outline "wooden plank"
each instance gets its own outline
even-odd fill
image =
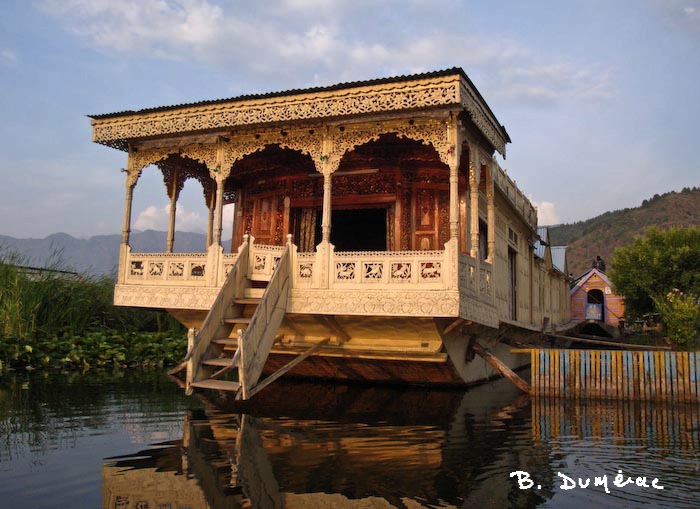
[[[672,347],[664,346],[640,345],[623,343],[596,339],[588,339],[583,337],[567,336],[547,333],[546,336],[557,339],[561,339],[574,342],[585,344],[604,346],[616,347],[627,350],[670,350]]]
[[[694,398],[694,403],[700,402],[700,352],[693,352],[692,355],[691,363],[693,374],[693,379],[692,390]]]
[[[202,360],[201,364],[208,366],[229,367],[232,363],[233,358],[214,358],[210,359]]]
[[[197,388],[219,390],[227,391],[231,391],[235,392],[240,388],[240,384],[236,382],[220,380],[215,380],[207,379],[196,382],[192,382],[191,386]]]
[[[688,403],[693,403],[695,399],[695,396],[692,390],[693,386],[691,376],[691,362],[692,352],[687,352],[686,358],[687,382],[687,390],[686,395]]]
[[[686,399],[685,392],[686,394],[685,381],[685,352],[677,352],[675,356],[676,358],[677,385],[678,389],[678,403],[685,403]]]
[[[644,361],[644,371],[643,375],[644,377],[645,393],[645,397],[647,401],[653,401],[654,397],[652,393],[652,386],[650,374],[650,367],[651,365],[649,352],[644,351],[643,355]]]
[[[690,396],[690,401],[694,403],[698,401],[697,394],[697,386],[696,384],[697,374],[695,370],[695,357],[698,352],[689,352],[689,363],[689,374]]]
[[[496,371],[513,383],[516,387],[529,394],[531,393],[531,387],[505,364],[481,346],[477,341],[472,346],[475,353],[476,353],[492,366]]]
[[[255,395],[255,394],[275,381],[286,373],[298,364],[317,351],[329,342],[331,338],[325,338],[302,354],[298,356],[281,368],[247,391],[247,397],[248,399]]]
[[[646,386],[644,376],[644,359],[643,352],[635,352],[635,361],[637,365],[636,374],[638,389],[640,400],[645,401],[647,400],[646,393],[645,394]]]
[[[666,353],[662,352],[659,357],[659,373],[661,389],[660,392],[661,397],[661,401],[666,401],[667,399],[666,369]]]

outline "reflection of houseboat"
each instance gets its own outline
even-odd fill
[[[533,506],[543,495],[521,491],[508,475],[513,470],[548,471],[547,451],[533,452],[528,441],[512,443],[503,428],[516,427],[530,418],[529,399],[517,398],[519,391],[505,382],[500,387],[482,386],[468,392],[366,387],[349,385],[279,384],[274,391],[265,391],[249,405],[234,402],[228,410],[249,406],[255,414],[227,413],[207,405],[206,411],[192,411],[186,415],[182,440],[117,459],[103,465],[104,507],[114,508],[119,500],[127,507],[138,507],[138,501],[150,503],[149,507],[205,507],[273,509],[314,508],[484,507]]]
[[[244,398],[251,396],[261,375],[284,368],[294,375],[384,382],[457,385],[478,381],[493,374],[492,368],[471,355],[476,340],[513,368],[528,362],[528,356],[512,353],[504,341],[522,340],[569,320],[566,301],[567,279],[559,273],[535,268],[536,210],[495,161],[495,151],[504,155],[509,136],[464,72],[457,68],[437,72],[316,88],[93,116],[94,141],[128,152],[125,213],[115,304],[165,309],[197,333],[188,356],[188,386],[235,390],[239,385],[220,379],[224,372],[239,365]],[[167,248],[164,253],[133,253],[129,245],[132,191],[143,169],[152,164],[161,169],[172,206]],[[209,212],[208,245],[205,253],[173,254],[175,206],[185,178],[201,182]],[[222,206],[236,203],[231,255],[222,250]],[[539,299],[543,288],[552,295]]]

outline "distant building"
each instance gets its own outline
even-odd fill
[[[543,320],[548,320],[561,314],[568,314],[569,308],[568,283],[568,267],[566,259],[566,246],[550,246],[549,229],[545,226],[538,226],[537,231],[537,239],[534,245],[534,265],[533,276],[539,293],[533,296],[533,309],[538,311]]]
[[[588,320],[593,320],[617,327],[624,316],[624,298],[615,292],[612,284],[603,271],[594,267],[573,281],[573,286],[570,291],[571,307],[571,318],[573,322],[580,322]]]

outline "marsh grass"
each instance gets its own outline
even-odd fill
[[[156,365],[171,362],[170,355],[162,349],[165,344],[178,350],[184,342],[184,328],[175,320],[164,312],[113,306],[114,281],[110,278],[87,276],[69,272],[60,264],[60,256],[52,254],[52,262],[46,271],[28,272],[20,267],[30,264],[18,254],[8,251],[0,251],[0,362],[15,366],[55,365],[84,367],[93,365],[120,364]],[[178,351],[175,356],[185,354]]]

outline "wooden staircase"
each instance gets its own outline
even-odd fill
[[[285,313],[291,283],[290,270],[290,251],[294,248],[289,235],[287,244],[269,281],[264,280],[253,280],[250,276],[250,243],[247,237],[239,250],[238,257],[208,314],[193,340],[185,360],[187,369],[186,393],[191,394],[194,389],[210,389],[234,392],[237,398],[247,399],[263,387],[256,387],[264,366]],[[237,373],[237,380],[223,379],[224,375],[229,376]]]

